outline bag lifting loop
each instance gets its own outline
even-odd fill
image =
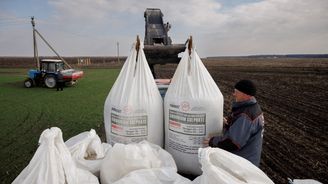
[[[191,51],[193,46],[193,42],[192,37],[191,35],[190,38],[188,40],[188,55],[189,53],[188,62],[189,60],[188,65],[188,75],[191,75],[191,63],[190,65],[191,57]]]
[[[136,42],[136,48],[137,54],[139,52],[140,46],[140,42],[139,35],[137,35]]]
[[[136,59],[136,64],[138,61],[138,56],[140,48],[140,40],[139,35],[137,35],[135,48],[137,52]],[[133,76],[135,76],[137,66],[135,64],[134,72]]]
[[[191,55],[191,50],[193,46],[193,42],[192,37],[191,35],[188,42],[188,46],[189,56]]]

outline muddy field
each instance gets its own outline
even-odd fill
[[[232,93],[234,83],[241,79],[251,79],[257,84],[258,90],[258,94],[256,97],[262,107],[266,121],[262,157],[260,168],[276,183],[287,183],[287,178],[300,179],[310,178],[318,180],[323,183],[328,183],[328,114],[328,60],[322,59],[254,59],[223,58],[210,61],[203,60],[207,68],[219,87],[225,98],[224,110],[224,114],[227,115],[232,102]],[[177,65],[163,65],[156,67],[156,72],[160,78],[168,78],[172,77]]]

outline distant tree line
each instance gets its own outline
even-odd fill
[[[77,65],[78,61],[78,59],[87,59],[87,58],[91,60],[91,66],[102,66],[100,65],[108,66],[113,65],[118,66],[123,65],[127,57],[123,56],[119,58],[115,57],[105,57],[93,56],[91,57],[87,56],[84,56],[80,57],[63,57],[67,63],[68,62],[71,65]],[[36,65],[33,57],[18,57],[2,56],[4,57],[0,57],[0,66],[3,67],[35,67]],[[57,57],[53,56],[41,56],[40,59],[58,59]]]
[[[273,55],[258,55],[240,56],[220,56],[208,57],[205,59],[211,59],[228,58],[261,58],[328,58],[328,54],[293,54],[281,55],[277,55],[271,54]]]

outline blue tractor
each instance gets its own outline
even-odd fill
[[[64,69],[65,65],[63,61],[62,60],[54,59],[42,59],[40,63],[40,68],[39,70],[35,69],[32,69],[28,71],[28,78],[24,81],[24,85],[27,89],[28,88],[35,86],[40,86],[44,85],[49,88],[53,88],[56,86],[57,80],[56,81],[59,70],[61,72],[66,85],[74,85],[77,81],[77,79],[81,78],[83,75],[83,71],[79,71],[74,69]]]

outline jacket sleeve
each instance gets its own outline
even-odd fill
[[[247,142],[251,135],[253,131],[254,127],[254,125],[249,118],[245,115],[241,115],[230,127],[228,130],[226,130],[223,136],[213,137],[211,138],[209,142],[209,146],[214,147],[218,147],[228,151],[233,151],[241,149]]]

